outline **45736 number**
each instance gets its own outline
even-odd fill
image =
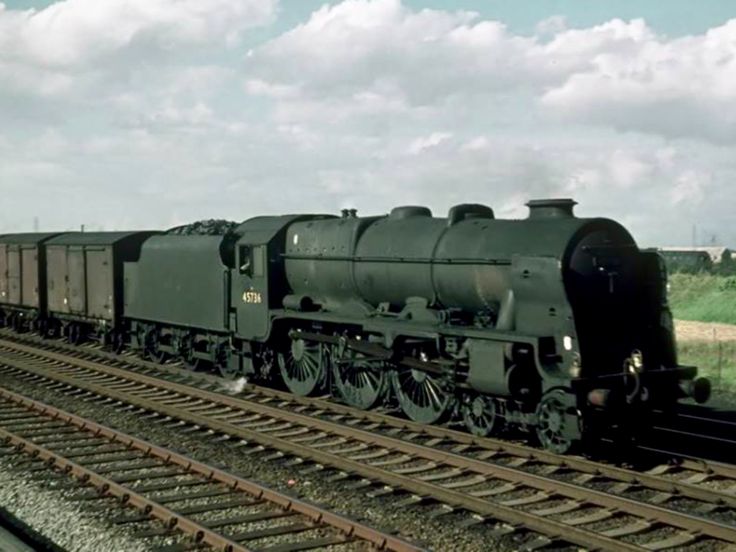
[[[251,304],[258,304],[262,303],[262,296],[261,292],[256,291],[252,290],[246,290],[243,294],[242,298],[244,303]]]

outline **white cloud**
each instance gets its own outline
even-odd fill
[[[351,0],[317,9],[303,23],[277,35],[275,28],[246,36],[250,26],[267,24],[274,19],[275,1],[65,0],[38,11],[0,9],[0,185],[5,197],[0,214],[0,231],[28,229],[33,215],[40,216],[43,228],[100,227],[159,227],[205,217],[243,218],[268,213],[333,211],[354,206],[364,214],[385,212],[398,203],[426,204],[442,216],[453,203],[489,203],[499,216],[526,216],[525,201],[532,197],[575,196],[580,214],[621,219],[645,244],[689,241],[691,224],[705,222],[736,246],[731,210],[736,203],[736,158],[730,106],[733,101],[732,21],[699,36],[671,39],[659,35],[642,20],[613,20],[590,28],[572,29],[562,16],[542,22],[532,35],[518,35],[503,24],[470,12],[411,8],[396,0]]]
[[[245,82],[245,89],[248,94],[255,96],[262,96],[270,98],[281,99],[297,97],[299,94],[299,90],[298,86],[283,85],[270,83],[259,79],[250,79]]]
[[[433,149],[442,143],[448,140],[452,137],[452,133],[442,132],[433,132],[427,136],[419,137],[413,140],[407,149],[407,152],[412,155],[416,155],[428,150]]]
[[[586,70],[572,72],[563,83],[548,90],[542,97],[542,104],[553,111],[558,110],[566,117],[581,121],[609,125],[619,128],[659,133],[666,136],[700,136],[715,140],[736,140],[736,112],[733,108],[736,96],[736,18],[699,36],[689,36],[673,40],[656,37],[641,21],[617,25],[620,34],[629,38],[619,47],[599,50],[592,59],[590,67]],[[579,37],[583,42],[590,38],[580,31]]]
[[[276,0],[62,0],[42,9],[13,10],[0,3],[0,82],[4,83],[0,94],[55,96],[65,96],[73,100],[76,95],[94,90],[110,81],[125,81],[136,67],[159,66],[176,60],[184,50],[207,47],[228,47],[237,44],[239,37],[248,29],[269,23],[275,16]]]
[[[476,136],[463,144],[461,149],[468,151],[477,151],[488,150],[490,147],[490,141],[484,136]]]
[[[245,29],[264,24],[274,17],[275,2],[267,0],[108,0],[101,2],[94,0],[62,0],[40,10],[9,10],[0,3],[0,50],[5,56],[18,58],[35,65],[49,67],[65,67],[87,63],[116,51],[133,46],[137,42],[169,51],[182,45],[207,43],[213,41],[233,43]]]
[[[536,35],[542,37],[552,36],[562,31],[567,29],[568,26],[566,17],[562,15],[555,15],[539,22],[535,27]]]
[[[710,179],[710,175],[706,171],[687,170],[680,174],[676,179],[673,187],[670,193],[672,203],[676,205],[686,202],[693,203],[701,203],[704,198],[704,191]]]
[[[736,140],[736,110],[729,109],[736,99],[736,18],[702,35],[674,39],[659,36],[640,18],[628,22],[617,19],[585,29],[568,29],[563,18],[557,17],[540,23],[537,36],[527,37],[512,34],[501,22],[481,20],[476,13],[433,10],[410,11],[397,0],[348,0],[336,5],[322,7],[305,23],[252,51],[247,61],[275,90],[301,90],[301,98],[289,97],[298,101],[333,102],[380,89],[382,97],[403,102],[408,107],[441,105],[456,100],[472,109],[480,109],[499,94],[528,91],[539,99],[537,106],[541,113],[558,121],[570,120],[673,136],[699,136],[706,139]]]

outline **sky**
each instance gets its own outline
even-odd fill
[[[403,204],[428,205],[438,217],[457,203],[485,203],[500,217],[524,218],[529,198],[574,197],[579,216],[604,216],[623,222],[643,246],[705,244],[736,245],[736,3],[723,0],[618,0],[553,0],[542,2],[403,0],[46,0],[4,0],[0,14],[0,232],[39,230],[164,228],[209,217],[242,220],[261,214],[336,213],[342,208],[357,208],[360,215],[379,214]]]

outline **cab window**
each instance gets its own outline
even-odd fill
[[[249,276],[253,276],[253,269],[252,248],[248,245],[242,245],[239,249],[239,270],[240,274],[245,274]]]
[[[265,273],[265,246],[257,246],[253,247],[248,245],[241,245],[239,251],[239,273],[254,277],[263,277]]]
[[[265,246],[258,246],[253,248],[252,252],[253,270],[253,277],[263,277],[265,272],[264,268],[265,258]]]

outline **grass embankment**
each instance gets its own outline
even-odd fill
[[[736,324],[736,277],[730,277],[705,274],[671,274],[670,279],[669,300],[675,319],[709,323]],[[732,328],[720,327],[714,324],[708,327],[701,325],[693,331],[680,331],[686,328],[678,328],[678,355],[680,364],[699,366],[699,373],[710,378],[715,388],[733,395],[736,391],[736,341]]]
[[[729,324],[736,324],[736,277],[732,276],[727,277],[707,274],[672,274],[669,278],[669,298],[674,318],[679,319],[706,322],[717,322]]]
[[[715,390],[727,392],[732,395],[736,394],[736,341],[689,341],[678,338],[678,360],[680,364],[698,366],[698,374],[709,378]]]

